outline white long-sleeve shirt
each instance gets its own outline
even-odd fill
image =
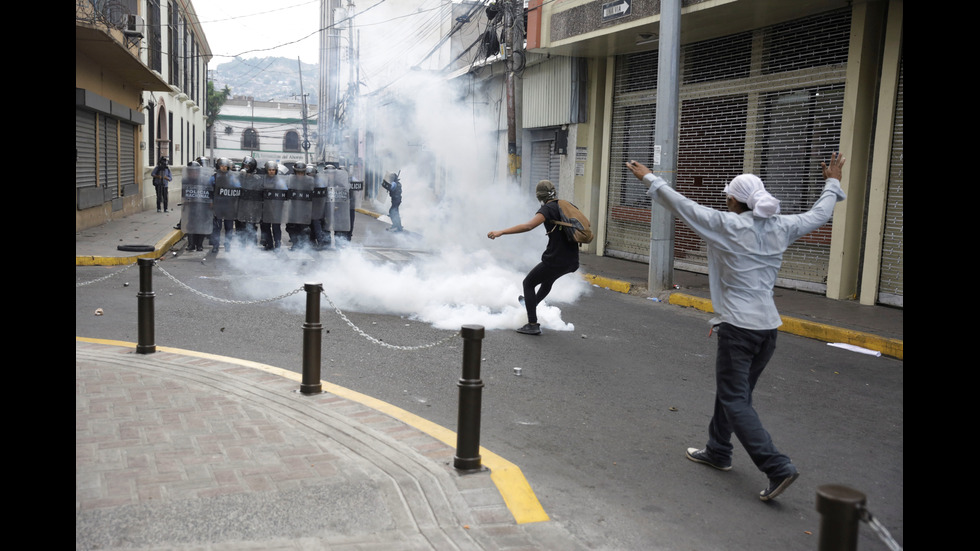
[[[774,215],[768,218],[757,217],[750,211],[741,213],[725,212],[702,206],[678,193],[661,178],[648,173],[643,179],[650,184],[648,195],[664,206],[707,242],[710,293],[716,317],[711,320],[712,325],[724,322],[746,329],[762,330],[778,328],[782,323],[773,300],[773,290],[784,252],[794,241],[825,224],[832,216],[835,203],[846,198],[837,179],[827,179],[822,193],[810,211],[793,215]]]

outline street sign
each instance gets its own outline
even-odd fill
[[[631,14],[631,4],[632,0],[618,0],[614,2],[604,3],[602,6],[602,22],[604,23],[616,19],[627,16]]]

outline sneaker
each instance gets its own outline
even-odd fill
[[[688,448],[686,452],[686,457],[691,461],[709,466],[722,471],[729,471],[733,468],[730,464],[726,465],[713,460],[706,449]]]
[[[525,300],[523,295],[521,295],[518,297],[518,301],[522,307],[525,306]]]
[[[787,477],[773,478],[769,478],[769,483],[767,488],[760,492],[760,499],[763,501],[768,501],[774,499],[790,486],[799,476],[800,472],[795,472]]]
[[[540,323],[529,323],[516,330],[518,332],[523,334],[532,335],[541,335]]]

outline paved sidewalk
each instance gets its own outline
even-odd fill
[[[461,475],[452,466],[454,448],[379,411],[329,392],[308,396],[299,393],[298,374],[196,354],[162,350],[146,355],[135,354],[134,347],[76,340],[76,549],[151,548],[262,549],[582,549],[558,523],[551,521],[518,524],[487,471]]]

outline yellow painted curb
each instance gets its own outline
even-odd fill
[[[355,211],[363,214],[371,216],[377,219],[381,216],[381,214],[361,208],[355,208]]]
[[[631,287],[630,283],[612,279],[601,276],[590,274],[583,274],[583,278],[587,281],[598,286],[606,288],[615,291],[628,294]]]
[[[519,524],[547,521],[549,518],[518,466],[480,446],[481,463],[490,470],[490,476],[515,520]],[[322,380],[322,390],[379,411],[403,422],[451,447],[456,447],[456,433],[430,421],[391,404],[372,397]],[[303,375],[288,370],[252,361],[168,347],[157,346],[155,350],[165,352],[209,359],[256,369],[280,376],[301,384]],[[136,343],[80,337],[76,336],[76,341],[135,348]]]
[[[154,247],[154,251],[131,256],[108,257],[87,255],[83,256],[76,256],[76,266],[112,266],[127,265],[136,263],[139,258],[146,258],[157,259],[164,255],[175,244],[184,236],[181,230],[175,230],[166,237],[158,242]]]
[[[780,316],[783,324],[779,329],[780,331],[826,342],[845,343],[881,352],[885,355],[904,361],[903,340],[888,338],[864,332],[846,329],[834,326],[787,316]],[[667,301],[671,304],[692,307],[710,313],[714,312],[710,299],[688,295],[681,293],[672,293]]]

